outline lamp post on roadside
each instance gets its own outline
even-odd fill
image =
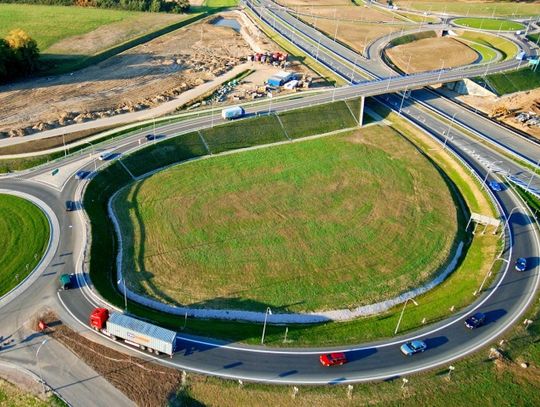
[[[516,206],[510,211],[509,215],[506,219],[505,224],[504,222],[503,232],[504,234],[504,231],[508,225],[511,217],[513,213],[516,209],[523,209],[525,212],[525,209],[524,208],[520,206]]]
[[[452,119],[448,126],[448,128],[445,137],[445,141],[443,145],[443,150],[445,150],[449,136],[450,136],[450,132],[454,122],[457,111],[452,117]]]
[[[438,80],[440,80],[442,73],[444,69],[444,59],[441,59],[442,62],[438,77]]]
[[[496,257],[498,258],[494,259],[487,272],[479,288],[472,294],[475,296],[479,294],[480,294],[487,279],[492,274],[491,270],[497,260],[501,260],[507,263],[509,263],[510,262],[506,259],[500,257]]]
[[[406,86],[404,91],[403,94],[401,102],[398,113],[399,116],[401,116],[401,113],[404,102],[404,100],[406,96],[408,90],[408,86]]]
[[[502,161],[496,161],[492,163],[487,165],[487,170],[488,170],[483,180],[482,187],[484,189],[486,189],[487,183],[487,179],[492,169],[495,164],[502,163]]]
[[[127,293],[125,277],[122,277],[122,279],[117,281],[117,283],[119,286],[122,282],[123,286],[124,290],[123,289],[125,310],[126,312],[128,307],[127,300]]]
[[[535,168],[533,173],[531,173],[531,176],[527,185],[527,188],[528,190],[532,182],[532,180],[537,171],[538,167],[540,163],[540,159],[536,162]],[[540,35],[539,36],[540,38]]]
[[[261,345],[265,344],[264,343],[265,334],[267,322],[268,315],[272,315],[272,311],[271,311],[270,307],[267,307],[265,314],[265,316],[263,328],[261,340]]]
[[[40,375],[40,380],[42,384],[43,391],[44,395],[46,392],[45,383],[43,379],[42,371],[41,366],[39,360],[39,353],[42,347],[48,340],[49,339],[44,339],[39,346],[36,352],[36,360],[37,362]]]
[[[400,324],[402,320],[406,306],[409,300],[413,302],[416,305],[414,306],[418,306],[418,303],[412,298],[407,298],[407,299],[404,304],[402,311],[394,332],[394,336],[398,332]]]
[[[85,141],[85,144],[89,144],[91,146],[92,150],[90,157],[93,158],[94,164],[94,172],[98,171],[97,170],[97,164],[95,154],[95,149],[92,143]]]

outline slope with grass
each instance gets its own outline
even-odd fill
[[[535,71],[529,68],[525,68],[518,71],[514,71],[503,73],[490,75],[486,78],[489,85],[498,95],[502,95],[522,91],[526,91],[540,87],[540,68]]]
[[[448,259],[457,231],[456,211],[449,189],[436,169],[408,143],[388,128],[372,127],[350,133],[189,163],[157,174],[124,190],[115,202],[121,222],[124,247],[124,271],[132,288],[167,302],[210,308],[262,309],[266,305],[284,311],[312,311],[355,306],[379,301],[416,286],[432,277]]]
[[[0,194],[0,245],[1,249],[0,254],[0,297],[11,290],[30,273],[40,260],[46,248],[49,238],[49,226],[46,216],[33,204],[21,198],[9,195]]]
[[[453,20],[456,25],[466,27],[484,30],[507,31],[512,31],[521,30],[525,28],[523,24],[514,21],[484,18],[472,18],[460,18]]]
[[[446,13],[451,15],[484,16],[492,17],[493,16],[506,16],[510,17],[517,16],[531,16],[540,14],[540,2],[535,0],[529,1],[518,1],[462,0],[453,1],[443,0],[397,0],[393,2],[402,8],[430,12]]]

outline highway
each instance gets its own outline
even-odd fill
[[[475,303],[445,320],[412,333],[382,341],[335,348],[347,352],[350,363],[333,369],[323,368],[318,361],[318,355],[331,349],[271,349],[225,343],[208,339],[179,336],[180,350],[172,359],[160,357],[159,362],[182,369],[236,379],[286,384],[297,383],[346,383],[402,376],[449,363],[487,345],[520,319],[538,287],[540,278],[538,266],[540,255],[539,235],[530,215],[510,188],[494,194],[505,214],[513,213],[508,223],[508,237],[503,255],[510,265],[498,274],[493,285],[484,290]],[[23,359],[27,365],[38,371],[33,361],[33,352],[41,337],[28,338],[21,328],[34,312],[48,306],[57,311],[65,322],[84,332],[88,331],[86,324],[90,310],[101,302],[87,284],[87,278],[82,269],[87,231],[82,209],[66,215],[63,207],[66,200],[80,200],[85,181],[75,180],[72,174],[79,169],[93,170],[107,164],[96,160],[96,153],[90,160],[86,151],[23,173],[0,178],[0,188],[28,193],[40,199],[53,209],[59,221],[58,231],[59,241],[54,260],[41,272],[41,277],[14,300],[0,307],[4,330],[17,341],[13,348],[0,350],[0,358],[17,362]],[[397,110],[403,100],[393,92],[443,81],[449,81],[487,70],[491,72],[515,66],[516,60],[492,66],[440,71],[405,77],[395,76],[385,80],[363,82],[304,98],[277,102],[271,105],[248,108],[249,115],[265,114],[343,99],[375,95]],[[470,165],[482,180],[488,171],[523,176],[524,170],[514,161],[494,150],[490,143],[481,143],[457,128],[450,128],[414,103],[404,100],[401,114],[426,129],[443,144],[452,149]],[[222,123],[222,119],[216,116],[192,119],[155,128],[157,132],[169,137]],[[99,149],[120,153],[120,157],[138,148],[146,133],[142,131],[132,136],[110,142]],[[419,337],[428,343],[428,351],[410,358],[401,355],[398,347],[403,341]],[[106,390],[88,401],[106,405],[129,405],[128,401],[104,383],[99,383]],[[77,272],[81,287],[57,294],[57,279],[60,274]],[[473,331],[464,328],[462,320],[474,310],[480,310],[488,316],[488,324]],[[51,369],[43,372],[46,382],[57,383],[66,373],[54,370],[57,354],[43,355]],[[36,181],[39,176],[49,172],[58,167],[67,181],[58,186]],[[508,147],[534,161],[540,156],[524,139]],[[79,389],[86,384],[80,381],[86,372],[73,373],[73,387],[60,388],[65,396],[84,406],[74,395],[73,389]],[[518,257],[527,257],[532,267],[524,273],[513,272],[513,264]],[[502,144],[511,144],[515,139],[505,133],[506,140],[496,139]],[[494,137],[489,129],[478,128],[482,134]],[[535,185],[540,185],[539,178],[533,177]],[[109,342],[110,346],[118,348],[119,344]],[[86,391],[90,393],[91,385],[87,384]],[[343,61],[343,69],[349,64]]]

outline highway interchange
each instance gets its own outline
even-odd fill
[[[495,193],[494,198],[504,214],[513,213],[508,223],[508,237],[503,255],[509,265],[497,275],[495,282],[480,295],[475,303],[448,319],[409,334],[382,341],[337,349],[347,352],[350,363],[336,369],[323,368],[318,361],[318,354],[329,349],[271,349],[218,342],[208,339],[179,336],[180,350],[172,359],[160,359],[161,363],[188,370],[231,378],[277,383],[345,383],[382,379],[399,376],[447,364],[490,343],[513,324],[519,322],[539,285],[538,263],[540,248],[538,232],[524,204],[510,189]],[[427,84],[461,79],[466,71],[469,77],[507,69],[518,64],[515,60],[483,66],[439,71],[404,77],[389,73],[388,68],[379,61],[363,58],[309,28],[282,9],[266,1],[259,11],[269,21],[283,21],[279,32],[287,38],[294,33],[296,43],[306,43],[302,48],[310,52],[344,78],[352,78],[353,85],[303,98],[275,102],[270,109],[274,112],[354,97],[377,95],[382,102],[401,112],[403,116],[422,128],[461,157],[482,180],[489,170],[503,175],[512,174],[522,178],[531,176],[525,169],[509,157],[515,155],[530,163],[536,163],[540,157],[540,146],[445,99],[436,96],[429,90],[414,90],[413,99],[403,100],[395,91],[419,88]],[[0,351],[0,359],[22,364],[36,371],[34,349],[26,346],[42,343],[39,337],[25,340],[21,328],[30,315],[45,306],[55,309],[66,323],[84,332],[89,312],[101,302],[88,286],[87,276],[81,273],[88,227],[82,210],[65,215],[65,200],[81,201],[84,184],[68,175],[62,185],[52,186],[36,179],[56,168],[69,168],[70,175],[80,169],[92,170],[107,163],[89,160],[87,156],[74,154],[61,161],[0,179],[0,189],[23,192],[34,196],[47,204],[58,218],[58,243],[53,261],[39,271],[42,277],[23,289],[15,300],[0,304],[0,311],[5,337],[8,329],[17,343],[12,349]],[[86,404],[79,398],[73,399],[81,387],[55,386],[65,380],[80,381],[76,368],[69,378],[65,369],[54,368],[57,355],[50,354],[47,363],[51,370],[43,371],[45,379],[69,400],[77,400],[77,406]],[[223,123],[220,118],[206,116],[158,127],[155,131],[168,137]],[[141,147],[139,140],[146,134],[142,132],[107,144],[103,148],[123,155]],[[424,339],[428,345],[428,352],[406,359],[399,353],[399,344],[416,337]],[[56,294],[58,274],[78,272],[82,288]],[[462,320],[474,310],[480,310],[488,316],[488,324],[477,330],[465,330]],[[123,405],[129,403],[111,389],[92,401],[101,404]],[[518,257],[528,257],[535,267],[524,273],[514,273],[511,268]],[[456,114],[456,123],[452,127],[428,110],[437,109],[448,118]],[[249,114],[268,114],[269,105],[247,108]],[[392,77],[368,82],[355,75],[361,70],[379,78]],[[315,44],[307,38],[314,35],[317,40]],[[461,125],[466,126],[470,132],[463,132]],[[533,185],[540,185],[536,176]],[[470,131],[479,135],[471,138]],[[118,348],[119,344],[107,343]]]

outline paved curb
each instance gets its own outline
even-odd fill
[[[8,303],[25,290],[37,280],[52,260],[58,247],[59,241],[60,229],[58,220],[55,214],[49,206],[39,199],[29,194],[23,192],[0,189],[0,194],[6,194],[16,196],[24,199],[33,203],[46,215],[50,229],[48,245],[42,258],[33,270],[14,288],[9,292],[0,298],[0,308]]]

